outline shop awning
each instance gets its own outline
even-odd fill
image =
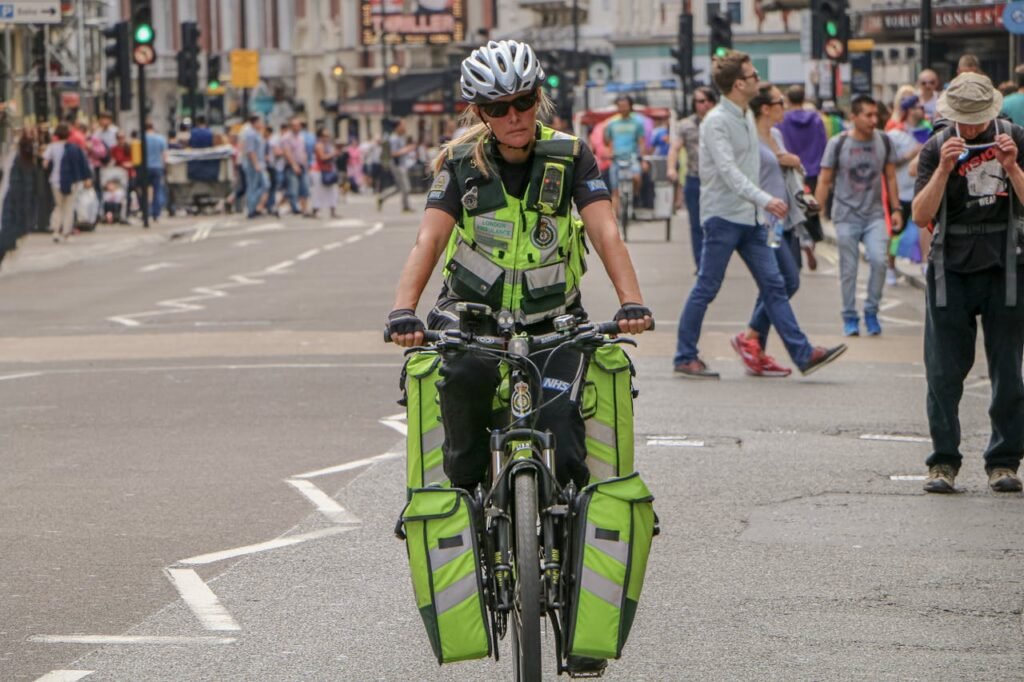
[[[403,75],[388,82],[388,91],[393,116],[402,116],[413,113],[413,106],[422,96],[444,87],[454,87],[454,83],[450,81],[452,73],[445,71],[436,71]],[[351,99],[340,105],[339,109],[340,113],[357,114],[384,114],[384,85],[378,85],[357,98]]]

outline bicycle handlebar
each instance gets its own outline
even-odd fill
[[[565,342],[592,335],[595,339],[599,337],[623,335],[618,321],[605,321],[607,322],[581,324],[571,330],[563,332],[556,331],[543,334],[512,338],[525,338],[531,352],[543,350],[553,347]],[[456,348],[466,348],[473,346],[482,349],[503,351],[507,348],[509,340],[503,337],[488,335],[475,335],[470,332],[458,330],[423,330],[425,343]],[[392,342],[390,334],[386,329],[384,333],[384,342]],[[653,318],[649,330],[653,331],[656,327]]]

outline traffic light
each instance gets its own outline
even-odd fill
[[[118,108],[123,111],[131,108],[132,81],[131,76],[130,31],[128,22],[123,21],[103,30],[103,35],[106,40],[113,41],[105,46],[107,84],[117,83],[119,96]]]
[[[847,0],[814,0],[812,7],[812,59],[826,59],[837,62],[844,62],[848,60],[848,48],[847,44],[850,36],[850,21],[847,12]]]
[[[207,92],[219,92],[222,86],[220,76],[221,59],[219,55],[208,55],[207,60]]]
[[[678,46],[669,51],[676,62],[672,67],[672,72],[678,76],[682,86],[687,89],[693,78],[693,15],[688,13],[681,13],[679,17]]]
[[[199,43],[200,31],[195,21],[181,22],[181,43],[182,47],[177,56],[178,66],[177,83],[190,92],[198,90],[200,64],[199,59]]]
[[[151,64],[156,60],[155,45],[155,32],[152,19],[152,9],[150,0],[132,0],[131,7],[131,34],[133,46],[132,52],[135,63],[143,66]]]
[[[732,27],[732,18],[729,13],[720,11],[710,14],[709,19],[709,40],[710,54],[712,58],[723,57],[732,49],[733,42]]]

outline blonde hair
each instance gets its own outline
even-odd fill
[[[435,174],[441,171],[445,162],[454,151],[456,146],[468,143],[475,143],[472,153],[473,162],[485,178],[489,178],[492,169],[487,160],[485,151],[486,145],[490,138],[490,128],[479,116],[477,105],[470,105],[459,118],[459,126],[469,128],[463,134],[444,145],[438,155],[431,164],[432,169]],[[555,112],[555,106],[543,88],[538,88],[537,120],[549,121]]]
[[[898,123],[902,121],[901,116],[901,102],[905,98],[916,94],[916,88],[910,84],[903,84],[897,89],[894,97],[890,120]]]

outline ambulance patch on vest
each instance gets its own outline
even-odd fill
[[[539,249],[544,249],[550,246],[556,238],[557,234],[557,225],[552,217],[542,216],[537,225],[531,234],[531,242]]]
[[[450,183],[451,176],[448,170],[442,170],[435,178],[428,194],[428,200],[441,200],[443,197]]]
[[[507,241],[512,240],[514,224],[510,221],[503,221],[490,217],[480,216],[475,219],[474,227],[475,231],[492,238]]]

